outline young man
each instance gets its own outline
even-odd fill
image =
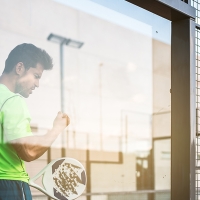
[[[28,183],[29,177],[25,170],[24,161],[30,162],[38,158],[47,151],[48,148],[69,123],[69,119],[67,115],[61,112],[58,113],[53,123],[52,129],[42,136],[35,136],[31,133],[30,124],[30,115],[23,97],[28,98],[34,89],[39,86],[39,81],[44,70],[50,70],[53,66],[51,57],[43,50],[31,44],[22,44],[15,47],[10,53],[5,63],[5,67],[0,79],[0,200],[30,200],[32,199]]]

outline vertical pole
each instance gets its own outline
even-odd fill
[[[103,150],[103,137],[102,122],[102,78],[101,73],[102,63],[100,63],[99,66],[99,90],[100,104],[100,150]]]
[[[63,45],[65,44],[61,43],[60,46],[60,84],[61,92],[60,90],[61,96],[61,111],[63,112],[65,111],[64,104],[64,74],[63,59]]]
[[[125,119],[125,139],[126,141],[125,140],[126,148],[126,153],[128,153],[128,117],[126,114]]]
[[[51,148],[50,146],[47,152],[47,163],[48,165],[51,161]],[[48,200],[51,200],[50,196],[49,198],[48,196]]]
[[[171,150],[172,155],[171,160],[171,200],[195,200],[195,149],[196,127],[196,105],[195,100],[196,96],[195,89],[196,91],[195,84],[195,22],[191,19],[185,19],[178,21],[172,22],[171,63],[171,106],[172,104],[171,113],[171,143],[172,141]]]
[[[60,84],[61,92],[60,90],[61,98],[61,111],[64,112],[65,112],[64,101],[64,73],[63,58],[63,50],[64,42],[60,43]],[[65,131],[63,131],[61,137],[61,156],[64,157],[65,157]]]
[[[119,137],[119,152],[122,152],[123,150],[123,110],[121,110],[121,114],[120,119],[121,123],[120,121],[121,125],[121,135]]]
[[[87,184],[86,189],[87,193],[91,193],[91,168],[90,155],[90,151],[88,148],[86,151],[86,165],[87,179]],[[91,200],[91,196],[89,194],[87,197],[87,200]]]

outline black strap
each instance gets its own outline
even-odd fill
[[[19,95],[15,95],[13,96],[12,96],[5,100],[0,109],[0,111],[1,111],[5,103],[10,99],[16,96],[21,96]]]

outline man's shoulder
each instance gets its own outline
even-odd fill
[[[6,87],[5,85],[1,84],[0,85],[0,108],[1,106],[5,101],[13,96],[14,96],[16,95],[7,88]]]
[[[25,105],[25,102],[23,98],[20,94],[16,94],[12,92],[0,84],[0,110],[4,108],[4,110],[7,106],[7,108],[11,108],[12,109],[13,107],[20,106],[20,107]]]

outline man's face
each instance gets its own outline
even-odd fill
[[[23,66],[23,70],[19,76],[19,77],[16,84],[15,92],[20,94],[21,95],[26,98],[30,97],[29,96],[35,88],[35,87],[39,87],[39,81],[42,75],[44,69],[43,69],[42,65],[38,63],[35,68],[29,68],[27,71]]]

